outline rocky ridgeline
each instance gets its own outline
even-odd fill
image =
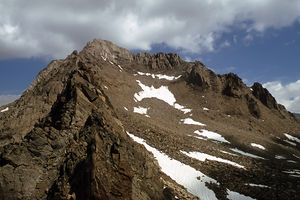
[[[0,114],[0,199],[6,200],[19,199],[161,199],[175,199],[176,195],[183,199],[196,199],[174,183],[169,182],[165,187],[166,181],[161,179],[161,173],[157,164],[152,155],[143,146],[136,143],[127,136],[122,123],[118,118],[116,111],[105,92],[103,80],[101,76],[104,64],[101,60],[109,60],[114,63],[121,63],[128,67],[141,66],[147,71],[172,72],[181,73],[182,77],[180,81],[184,81],[193,88],[200,91],[211,92],[227,98],[239,99],[247,110],[242,110],[257,118],[261,116],[261,105],[275,111],[276,115],[293,120],[292,116],[287,112],[283,106],[279,105],[271,94],[257,82],[249,89],[236,74],[217,75],[199,62],[185,62],[176,54],[166,54],[160,53],[152,55],[147,53],[140,53],[136,55],[107,41],[95,40],[88,44],[79,54],[75,51],[65,59],[51,62],[37,77],[28,90],[24,92],[21,98],[7,106],[14,108]]]

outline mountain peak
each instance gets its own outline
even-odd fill
[[[102,58],[101,57],[101,56],[110,60],[114,62],[119,62],[123,60],[125,60],[129,61],[133,60],[134,56],[131,52],[124,48],[118,46],[109,41],[105,40],[98,39],[94,39],[92,42],[88,42],[87,44],[82,51],[81,54],[90,54],[96,57]]]

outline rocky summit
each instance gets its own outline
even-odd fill
[[[98,39],[88,43],[80,53],[75,51],[65,59],[52,61],[36,78],[29,88],[15,102],[0,107],[0,200],[31,199],[131,199],[135,200],[216,199],[300,199],[300,119],[289,113],[259,82],[249,87],[234,73],[219,75],[209,69],[201,62],[186,62],[176,54],[157,54],[139,53],[135,55],[129,51],[110,42]]]

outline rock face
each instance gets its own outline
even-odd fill
[[[148,66],[148,68],[152,70],[171,69],[177,68],[182,64],[185,62],[180,58],[178,54],[174,54],[170,53],[169,54],[159,53],[152,55],[148,53],[138,53],[135,57],[135,59],[137,62],[142,64]]]
[[[266,106],[271,109],[278,109],[278,106],[276,101],[274,97],[269,93],[267,89],[263,88],[261,84],[256,82],[255,82],[251,88],[253,89],[253,95],[258,99]]]
[[[217,75],[200,62],[185,62],[176,54],[156,54],[140,53],[136,55],[107,41],[97,39],[88,44],[79,54],[76,50],[65,59],[51,62],[44,70],[39,73],[36,79],[18,100],[1,108],[9,107],[9,110],[0,113],[0,200],[27,199],[126,199],[140,200],[159,199],[192,199],[205,198],[205,191],[211,190],[217,199],[225,199],[229,189],[259,199],[299,199],[298,190],[300,186],[299,180],[281,172],[293,169],[299,169],[297,158],[300,154],[296,140],[286,143],[283,133],[288,133],[296,137],[300,129],[299,121],[288,113],[283,106],[279,105],[269,92],[257,82],[249,89],[236,74]],[[190,183],[200,184],[189,188],[189,184],[185,185],[176,179],[176,174],[190,175],[185,171],[168,172],[168,168],[159,165],[156,159],[144,146],[135,142],[128,136],[127,131],[142,139],[151,147],[188,167],[212,177],[218,184],[213,181],[200,185],[207,180],[200,176],[192,178]],[[199,161],[188,156],[182,152],[202,152],[245,165],[246,171],[215,161]],[[222,133],[229,142],[225,143],[218,141],[210,142],[210,138],[194,136],[205,129]],[[266,158],[265,160],[250,159],[242,155],[224,154],[238,148]],[[264,145],[269,149],[264,151],[250,148],[249,144],[255,141]],[[251,182],[271,186],[268,188],[255,188],[245,185]],[[144,94],[142,90],[154,92],[165,91],[156,93],[153,98]],[[282,153],[286,160],[273,158]],[[206,124],[194,123],[198,120]],[[191,124],[185,123],[185,118]]]

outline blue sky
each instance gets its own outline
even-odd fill
[[[259,82],[269,89],[278,101],[283,104],[291,111],[300,113],[300,0],[243,0],[191,0],[183,2],[179,0],[155,0],[151,1],[141,0],[116,1],[118,0],[62,1],[56,0],[45,2],[34,0],[23,1],[19,0],[2,0],[0,4],[0,105],[7,102],[24,91],[34,79],[38,72],[44,68],[51,60],[64,58],[75,49],[81,50],[87,42],[97,38],[109,40],[134,52],[140,51],[157,52],[175,52],[180,54],[183,59],[192,61],[199,60],[219,74],[233,72],[237,74],[250,86],[255,82]]]

